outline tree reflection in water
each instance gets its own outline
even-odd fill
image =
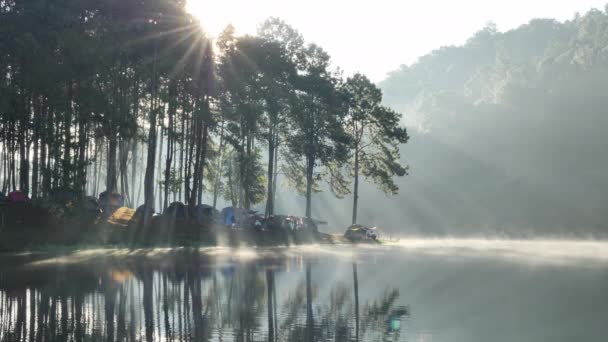
[[[126,263],[89,264],[62,266],[0,268],[0,341],[249,341],[323,341],[327,340],[342,341],[400,341],[401,321],[409,315],[407,308],[398,306],[399,291],[395,289],[381,289],[369,300],[360,305],[358,264],[352,263],[352,284],[347,280],[327,283],[326,279],[315,279],[315,263],[309,259],[302,264],[282,258],[244,262],[218,264],[198,252],[185,252],[181,256],[161,263],[142,260]]]

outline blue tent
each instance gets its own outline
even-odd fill
[[[227,226],[232,226],[233,224],[237,224],[237,218],[235,212],[235,208],[233,207],[227,207],[221,210],[221,223]]]
[[[252,214],[256,212],[248,210],[247,209],[231,207],[225,207],[221,212],[221,223],[227,226],[240,225],[247,221],[247,218]]]

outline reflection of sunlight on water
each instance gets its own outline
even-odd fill
[[[310,245],[266,248],[246,247],[231,248],[227,247],[181,248],[117,249],[93,249],[76,251],[70,254],[33,262],[32,265],[79,263],[93,261],[100,258],[118,259],[139,258],[163,261],[169,257],[187,253],[191,253],[213,258],[215,263],[245,262],[257,259],[330,257],[348,260],[356,258],[362,261],[369,260],[384,253],[389,253],[398,256],[402,253],[404,258],[415,255],[423,255],[451,258],[455,257],[498,258],[506,261],[530,264],[541,264],[595,266],[603,265],[608,259],[608,242],[598,241],[546,240],[460,239],[456,238],[436,239],[425,239],[408,238],[395,242],[378,245]]]

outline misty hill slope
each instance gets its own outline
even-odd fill
[[[591,11],[585,15],[563,23],[552,20],[535,20],[515,30],[500,33],[490,26],[479,32],[463,46],[442,48],[422,58],[415,64],[393,72],[381,85],[385,95],[385,103],[402,112],[412,136],[411,142],[404,146],[402,158],[412,166],[411,175],[399,181],[402,193],[390,205],[398,210],[383,214],[387,221],[383,224],[396,226],[402,221],[407,231],[437,233],[539,233],[547,234],[608,232],[608,15],[600,11]]]

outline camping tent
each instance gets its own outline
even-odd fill
[[[144,215],[145,208],[145,204],[142,204],[137,208],[135,213],[135,217],[139,219],[143,219]],[[156,212],[152,206],[149,210],[148,215],[151,216]]]
[[[188,217],[187,213],[187,209],[186,207],[183,203],[179,202],[172,202],[163,213],[163,216],[170,218],[173,220],[180,221],[186,221]]]
[[[196,207],[194,213],[191,214],[196,218],[197,224],[201,225],[213,223],[218,219],[219,213],[216,209],[209,205],[201,204]]]
[[[112,209],[116,209],[124,206],[124,200],[122,195],[118,193],[113,193],[115,192],[110,193],[106,191],[99,194],[99,204],[101,208],[105,211],[111,211]]]
[[[221,215],[221,223],[228,227],[242,225],[246,220],[249,215],[249,211],[245,209],[241,208],[227,207],[222,210]]]
[[[7,198],[9,202],[14,203],[24,203],[28,201],[28,198],[26,194],[21,191],[17,190],[9,193]]]

